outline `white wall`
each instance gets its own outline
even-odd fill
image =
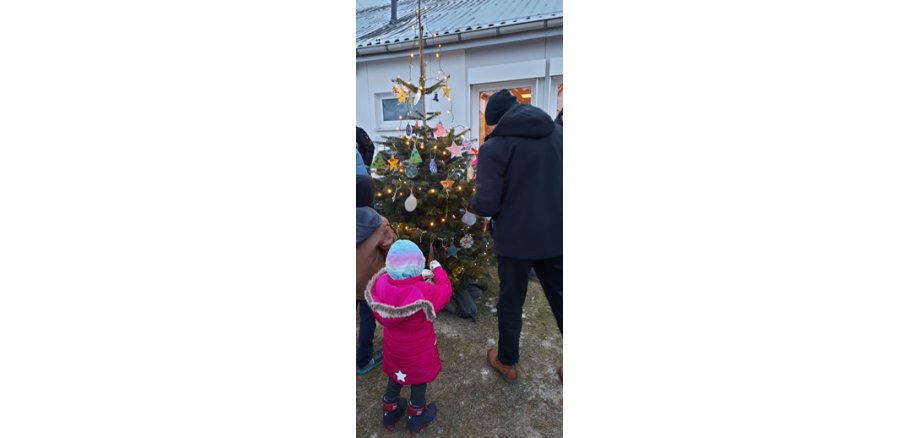
[[[440,102],[427,101],[428,111],[443,111],[440,120],[445,126],[469,127],[478,123],[478,109],[470,107],[471,90],[475,84],[537,78],[537,91],[533,104],[549,112],[551,106],[548,101],[551,60],[555,58],[555,64],[560,66],[562,55],[562,37],[552,37],[500,45],[441,52],[441,66],[444,73],[450,76],[451,102],[441,96]],[[408,80],[410,74],[408,53],[398,58],[356,63],[356,113],[357,125],[363,127],[373,139],[378,140],[384,135],[395,135],[398,131],[382,129],[378,126],[376,93],[388,93],[387,98],[392,96],[392,80],[398,76]],[[429,76],[437,76],[438,64],[434,55],[436,49],[427,50],[426,70]],[[411,73],[413,80],[417,81],[419,74],[416,58]],[[447,113],[453,103],[451,124],[451,115]],[[477,126],[472,126],[474,131],[478,130]]]

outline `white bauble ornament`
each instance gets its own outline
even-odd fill
[[[410,195],[406,200],[404,205],[406,210],[409,212],[411,212],[415,210],[417,206],[417,200],[414,196],[414,194],[410,194]]]
[[[471,226],[475,224],[476,222],[476,216],[470,212],[468,211],[462,216],[461,221],[465,224]]]

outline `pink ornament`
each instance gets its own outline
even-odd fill
[[[438,137],[443,137],[447,135],[446,131],[443,125],[439,122],[435,130],[435,136]]]

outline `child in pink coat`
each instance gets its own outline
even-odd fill
[[[429,266],[433,275],[433,284],[423,278],[425,258],[422,252],[412,241],[398,240],[390,247],[386,260],[386,267],[375,275],[369,283],[370,287],[365,292],[365,298],[378,322],[384,327],[384,350],[382,371],[390,377],[383,400],[384,415],[383,424],[389,430],[393,430],[396,423],[408,406],[408,428],[411,433],[416,433],[435,419],[437,412],[436,404],[425,404],[425,393],[428,383],[433,381],[442,369],[433,324],[437,312],[446,305],[452,294],[451,283],[444,269],[429,255]],[[399,397],[403,385],[411,385],[410,401]]]

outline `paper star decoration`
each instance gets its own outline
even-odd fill
[[[397,371],[395,374],[397,378],[398,381],[405,382],[405,379],[407,375],[401,372],[402,371]]]
[[[458,248],[455,246],[453,242],[451,242],[451,245],[447,248],[448,256],[450,257],[454,257],[456,256],[458,252]]]
[[[389,166],[389,170],[396,170],[399,163],[399,160],[394,156],[388,160]]]
[[[406,91],[399,87],[394,87],[394,92],[396,93],[398,100],[399,103],[403,103],[406,102],[407,96]]]
[[[450,90],[449,88],[446,84],[442,86],[443,93],[445,97],[450,97]]]
[[[454,158],[458,156],[462,155],[463,151],[461,146],[453,145],[452,146],[447,148],[447,149],[451,154],[451,158]]]

